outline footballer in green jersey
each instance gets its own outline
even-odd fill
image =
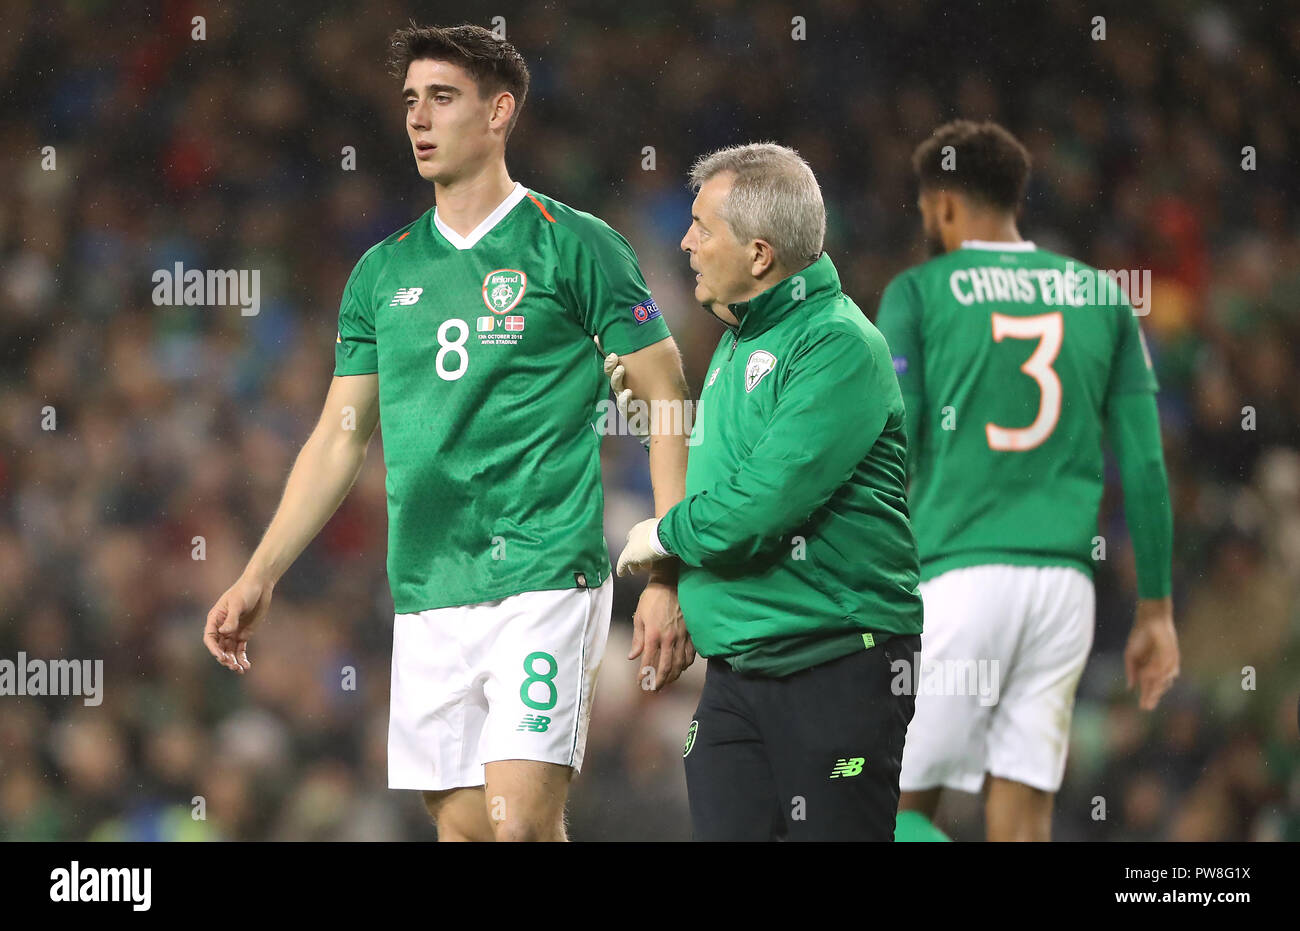
[[[467,26],[402,28],[392,36],[394,100],[405,104],[407,133],[418,173],[433,184],[436,206],[364,253],[343,290],[335,347],[335,375],[320,423],[294,466],[279,509],[244,574],[211,611],[204,640],[215,657],[234,671],[247,672],[246,643],[250,627],[267,612],[272,586],[342,500],[361,467],[371,433],[382,422],[389,528],[387,569],[396,611],[389,730],[389,786],[422,791],[441,840],[561,840],[568,779],[581,767],[592,698],[610,621],[612,581],[604,537],[598,404],[608,396],[599,347],[620,354],[629,386],[649,402],[681,406],[686,390],[679,355],[627,241],[603,222],[510,179],[504,149],[528,90],[528,68],[516,49],[484,28]],[[695,656],[677,605],[674,569],[667,566],[645,589],[634,618],[633,658],[653,670],[656,690],[672,682]],[[657,513],[664,513],[683,497],[687,438],[665,421],[648,445]]]
[[[909,460],[909,502],[918,544],[926,622],[920,663],[908,678],[918,697],[902,763],[900,808],[931,817],[942,788],[986,792],[989,839],[1049,839],[1052,800],[1063,776],[1074,695],[1091,645],[1094,619],[1093,562],[1105,552],[1096,521],[1103,488],[1103,447],[1109,441],[1119,462],[1138,573],[1139,609],[1126,654],[1128,678],[1141,686],[1141,706],[1152,709],[1178,672],[1178,653],[1170,597],[1172,520],[1155,401],[1156,382],[1132,304],[1114,277],[1020,239],[1015,220],[1030,170],[1028,153],[1010,133],[995,124],[957,121],[939,128],[914,154],[924,228],[935,258],[894,278],[882,295],[877,325],[888,342],[905,402]]]
[[[378,374],[389,511],[388,575],[397,614],[490,601],[522,592],[602,585],[610,571],[603,530],[596,405],[608,392],[592,336],[620,356],[668,339],[668,329],[643,280],[632,247],[603,221],[515,184],[509,194],[470,235],[461,237],[439,217],[437,207],[366,252],[351,275],[340,307],[335,375]]]

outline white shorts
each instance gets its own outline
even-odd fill
[[[1075,693],[1092,644],[1096,597],[1091,579],[1081,570],[1064,567],[986,565],[950,570],[918,586],[925,606],[915,711],[907,733],[900,777],[903,792],[943,787],[978,793],[986,773],[1055,793],[1063,779]]]
[[[612,578],[597,588],[526,592],[487,603],[430,610],[395,616],[388,746],[389,788],[433,791],[484,784],[484,763],[514,759],[542,761],[581,769],[594,686],[607,639],[612,606]]]

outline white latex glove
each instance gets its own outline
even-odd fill
[[[659,518],[651,518],[638,523],[629,531],[626,544],[617,561],[617,575],[621,577],[645,570],[654,562],[670,555],[660,542],[658,536]]]

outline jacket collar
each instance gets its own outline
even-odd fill
[[[826,252],[822,252],[817,260],[747,301],[729,304],[729,308],[740,324],[732,330],[738,335],[742,332],[747,336],[757,335],[774,325],[808,300],[815,297],[832,296],[841,290],[839,275]]]

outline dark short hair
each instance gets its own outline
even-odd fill
[[[954,120],[939,127],[916,148],[911,162],[921,191],[943,188],[956,189],[989,206],[1013,212],[1017,210],[1024,196],[1032,161],[1027,149],[1005,128],[991,121],[979,123],[968,120]]]
[[[419,26],[412,23],[409,27],[397,30],[389,38],[390,55],[388,63],[393,76],[402,79],[413,61],[427,59],[449,62],[465,69],[475,79],[482,100],[502,91],[509,91],[515,99],[515,108],[507,133],[507,138],[514,126],[526,98],[530,77],[526,63],[515,47],[484,27],[466,24],[451,27]]]

